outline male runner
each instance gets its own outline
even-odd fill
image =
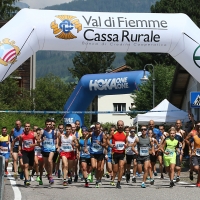
[[[143,182],[142,180],[141,188],[146,188],[146,187],[145,183],[147,178],[150,165],[150,158],[149,151],[149,147],[151,144],[151,149],[152,155],[155,155],[154,146],[153,140],[147,136],[147,127],[143,125],[141,128],[142,135],[137,138],[136,139],[133,145],[132,150],[136,153],[134,154],[138,155],[137,160],[137,169],[139,174],[141,174],[142,170],[142,164],[144,168]],[[152,174],[150,174],[150,184],[153,185],[154,183],[154,179],[152,179]],[[135,148],[136,144],[137,146],[137,151]]]
[[[86,147],[87,147],[88,139],[91,138],[91,145],[90,149],[91,165],[93,170],[96,170],[96,183],[95,187],[98,188],[99,188],[99,183],[101,179],[103,169],[102,168],[102,162],[104,162],[104,159],[103,148],[106,147],[106,137],[101,130],[101,125],[98,121],[95,125],[95,127],[94,132],[89,132],[85,139],[85,153],[89,152],[88,151]]]
[[[16,120],[15,124],[15,128],[12,129],[10,135],[11,140],[12,140],[10,153],[11,153],[13,159],[14,173],[14,177],[17,181],[18,175],[17,177],[18,165],[18,152],[19,148],[18,150],[19,144],[19,137],[23,132],[24,128],[21,126],[21,122],[20,120]],[[21,169],[21,173],[23,173],[23,164],[21,156],[19,156],[19,160]],[[20,176],[21,178],[21,175]]]
[[[0,137],[0,156],[1,154],[4,158],[5,156],[5,174],[8,175],[7,166],[8,168],[8,162],[10,155],[10,137],[7,133],[7,129],[6,127],[2,127],[2,131],[1,133],[2,135]]]
[[[111,147],[112,147],[112,152],[113,154],[112,161],[113,175],[111,185],[115,186],[114,182],[117,172],[118,174],[118,181],[116,187],[116,188],[121,189],[121,185],[120,184],[124,170],[124,166],[125,160],[124,162],[125,156],[125,148],[127,147],[126,142],[126,134],[124,131],[124,123],[122,120],[118,120],[117,123],[117,131],[113,132],[111,132],[107,140],[108,145]],[[112,143],[110,143],[110,141],[112,138]]]

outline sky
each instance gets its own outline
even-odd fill
[[[67,3],[73,0],[20,0],[20,2],[22,2],[27,3],[30,7],[31,8],[37,9],[39,8],[43,8],[48,6],[57,5],[64,3]]]

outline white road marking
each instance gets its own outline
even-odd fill
[[[14,200],[21,200],[22,198],[21,193],[19,189],[16,185],[16,181],[14,179],[11,175],[10,172],[7,176],[10,181],[12,188],[14,192]],[[6,168],[9,169],[10,169],[10,167]]]

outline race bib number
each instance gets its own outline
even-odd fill
[[[198,149],[200,148],[196,149],[196,156],[200,156],[200,149]]]
[[[30,145],[33,144],[33,140],[24,140],[23,143],[24,148],[30,148]]]
[[[124,146],[125,144],[126,143],[117,141],[116,143],[115,141],[115,148],[118,150],[124,150]]]
[[[51,149],[54,144],[54,143],[53,139],[45,138],[45,140],[43,142],[43,146],[47,149]]]
[[[64,152],[69,152],[73,151],[72,145],[69,143],[62,143],[62,147],[61,147]]]
[[[93,151],[94,152],[101,152],[103,150],[101,145],[100,145],[97,143],[93,143],[91,148]]]
[[[0,152],[3,153],[8,153],[8,147],[2,147]]]
[[[179,148],[182,148],[182,144],[183,143],[179,142]]]
[[[164,151],[170,153],[166,155],[169,157],[173,157],[175,151],[168,149],[167,149]]]
[[[83,145],[81,148],[81,155],[89,155],[90,153],[90,146],[87,146],[87,149],[88,153],[85,153],[85,147]]]
[[[35,146],[35,152],[37,153],[41,153],[41,147],[37,146]]]
[[[16,141],[15,144],[17,146],[19,146],[19,141]]]
[[[149,147],[140,147],[140,156],[148,156],[149,154]]]

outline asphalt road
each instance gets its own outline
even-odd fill
[[[79,179],[77,183],[73,183],[66,187],[62,186],[62,179],[55,177],[55,182],[50,189],[47,178],[43,178],[44,185],[39,186],[37,181],[31,182],[31,187],[25,188],[22,180],[17,181],[15,186],[15,181],[9,180],[14,178],[10,175],[9,177],[5,177],[5,188],[4,199],[7,200],[45,200],[59,200],[68,199],[72,200],[75,199],[88,200],[92,200],[96,199],[101,200],[121,199],[126,200],[136,199],[149,200],[172,200],[170,199],[177,200],[189,200],[191,199],[196,200],[200,198],[200,188],[195,187],[195,184],[190,182],[183,182],[175,183],[176,186],[172,188],[169,188],[169,180],[167,177],[163,180],[160,180],[159,175],[155,179],[155,185],[150,185],[147,181],[147,188],[141,188],[141,177],[137,177],[137,183],[126,183],[124,179],[121,183],[122,189],[117,189],[110,185],[110,179],[106,178],[102,178],[102,185],[100,185],[100,188],[95,188],[95,183],[91,183],[89,188],[84,188],[84,182]],[[15,198],[13,189],[14,188],[15,192],[17,189],[17,198]],[[188,176],[188,172],[183,172],[182,176]],[[21,193],[21,197],[20,199],[19,193]],[[13,186],[10,185],[12,181]]]

